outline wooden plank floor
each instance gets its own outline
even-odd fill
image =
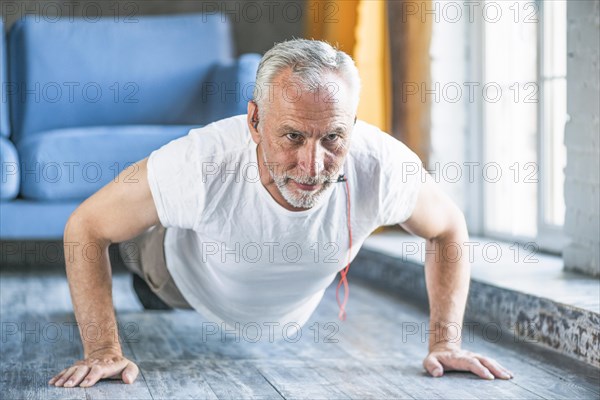
[[[249,329],[243,337],[230,335],[223,340],[220,335],[209,335],[201,316],[193,311],[143,312],[131,289],[129,274],[115,272],[113,290],[126,356],[137,362],[142,372],[134,384],[125,386],[121,381],[105,380],[90,388],[57,388],[46,383],[54,374],[82,356],[79,334],[76,329],[64,271],[22,269],[0,271],[0,317],[2,329],[0,344],[0,399],[235,399],[245,398],[276,399],[385,399],[599,399],[599,370],[573,360],[526,344],[494,339],[498,331],[487,329],[484,336],[476,334],[465,338],[465,348],[487,354],[497,359],[517,375],[511,381],[484,381],[468,373],[448,372],[441,378],[430,378],[420,366],[428,345],[422,335],[428,317],[422,310],[391,295],[377,291],[356,281],[351,281],[347,321],[338,321],[334,286],[330,287],[314,315],[302,329],[299,341],[288,340],[252,342],[258,331]]]

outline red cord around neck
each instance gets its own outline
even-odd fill
[[[338,317],[341,321],[345,321],[346,317],[345,307],[347,303],[349,294],[349,288],[346,276],[348,272],[350,266],[350,262],[352,249],[352,239],[351,216],[350,197],[348,180],[346,179],[345,183],[346,187],[347,201],[347,214],[348,220],[347,220],[349,236],[349,244],[348,261],[347,265],[344,269],[340,271],[341,277],[336,289],[336,297],[340,311]],[[344,298],[343,303],[340,303],[339,294],[339,290],[342,284],[343,282],[344,288]]]

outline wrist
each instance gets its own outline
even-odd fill
[[[430,342],[429,345],[429,351],[430,353],[434,351],[453,351],[460,350],[461,348],[461,343],[459,342],[454,342],[443,341],[439,342]]]
[[[462,328],[461,324],[455,322],[451,322],[447,319],[440,319],[435,317],[430,320],[429,329],[429,347],[430,351],[435,349],[452,350],[461,348],[462,338]]]
[[[122,356],[122,350],[119,344],[110,343],[108,344],[101,345],[93,347],[89,350],[84,351],[84,358],[97,357],[101,355],[115,355]]]
[[[84,354],[87,356],[96,353],[109,352],[119,354],[122,352],[119,338],[118,329],[116,322],[104,319],[99,322],[88,322],[78,324],[82,343],[83,344]]]

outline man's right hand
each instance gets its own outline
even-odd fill
[[[121,379],[126,383],[133,383],[139,372],[138,366],[123,356],[118,336],[118,330],[112,298],[112,275],[109,251],[110,244],[130,240],[150,227],[160,223],[147,179],[147,158],[128,167],[119,174],[118,178],[110,182],[84,201],[70,216],[65,226],[64,236],[66,272],[76,319],[79,328],[85,359],[62,371],[48,382],[57,386],[70,387],[78,385],[86,387],[94,385],[98,380],[105,378]],[[97,335],[89,336],[87,327],[95,326]]]
[[[87,358],[76,362],[70,367],[63,370],[53,377],[48,383],[60,387],[73,387],[79,385],[82,387],[91,387],[101,379],[122,379],[125,383],[130,384],[134,382],[139,373],[139,369],[137,365],[120,354],[122,353],[112,350],[93,353]]]

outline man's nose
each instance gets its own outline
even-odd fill
[[[304,177],[318,177],[324,168],[324,151],[318,143],[306,143],[299,151],[299,158],[298,162],[301,172]]]

